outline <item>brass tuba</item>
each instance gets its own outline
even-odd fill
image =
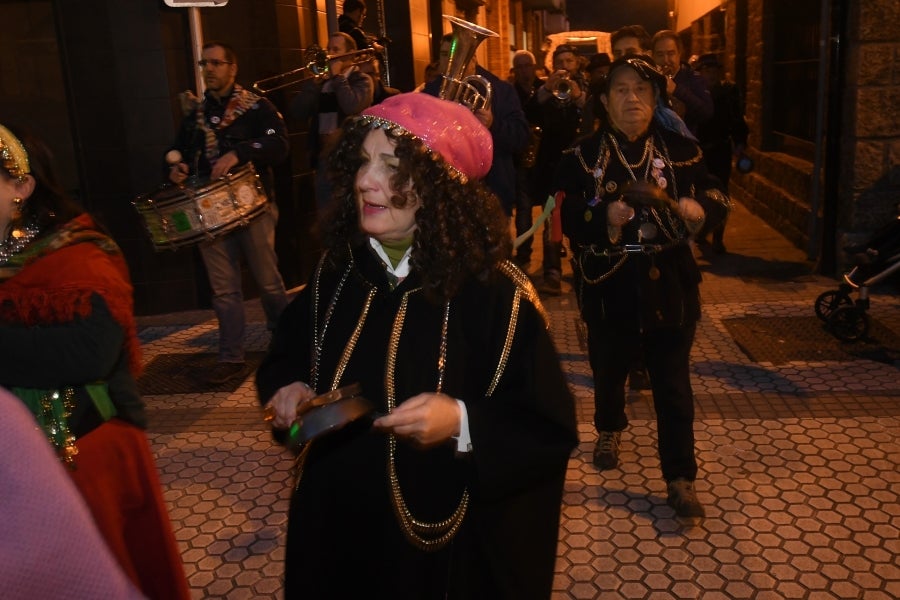
[[[488,37],[499,37],[497,33],[470,22],[451,15],[442,15],[452,24],[452,37],[447,66],[439,95],[443,99],[454,101],[464,105],[474,112],[490,105],[492,92],[492,86],[488,80],[478,75],[463,76],[479,44]]]

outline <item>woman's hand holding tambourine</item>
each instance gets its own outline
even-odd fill
[[[267,403],[264,407],[264,418],[274,429],[288,429],[297,418],[299,406],[313,399],[316,395],[310,386],[304,382],[297,381],[279,389]]]

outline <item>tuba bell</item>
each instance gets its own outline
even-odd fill
[[[473,112],[491,105],[492,86],[488,80],[478,75],[463,76],[480,43],[490,37],[499,37],[497,33],[470,22],[451,15],[442,16],[451,22],[452,34],[448,63],[439,94],[440,98],[464,104]]]

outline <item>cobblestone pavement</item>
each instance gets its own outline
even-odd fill
[[[554,334],[569,381],[578,400],[581,443],[569,463],[553,599],[838,599],[886,600],[900,597],[900,324],[900,302],[895,285],[874,291],[869,310],[878,338],[850,344],[836,343],[815,317],[812,306],[820,293],[837,288],[834,280],[816,275],[804,255],[738,204],[729,224],[726,240],[730,254],[715,256],[696,251],[704,274],[704,314],[692,355],[692,375],[697,407],[696,439],[700,468],[697,491],[707,508],[707,518],[698,522],[679,522],[667,505],[655,447],[656,428],[650,392],[630,392],[627,408],[631,425],[624,434],[620,469],[600,473],[593,467],[592,382],[571,287],[564,281],[564,295],[546,298]],[[257,407],[251,376],[233,392],[146,395],[151,417],[150,434],[194,598],[280,598],[287,497],[290,490],[290,457],[272,444]],[[140,318],[146,362],[161,354],[213,352],[217,341],[216,321],[208,310]],[[263,351],[269,339],[257,301],[250,301],[249,350]],[[734,324],[749,318],[756,329],[736,340]]]

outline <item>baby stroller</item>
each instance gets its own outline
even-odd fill
[[[866,338],[869,332],[870,320],[867,314],[869,307],[869,288],[900,271],[900,214],[890,224],[880,230],[865,244],[845,248],[854,265],[851,271],[843,275],[843,280],[838,289],[824,292],[816,299],[815,306],[816,315],[825,322],[831,333],[841,341],[854,341]],[[855,292],[859,293],[855,301],[850,296]]]

